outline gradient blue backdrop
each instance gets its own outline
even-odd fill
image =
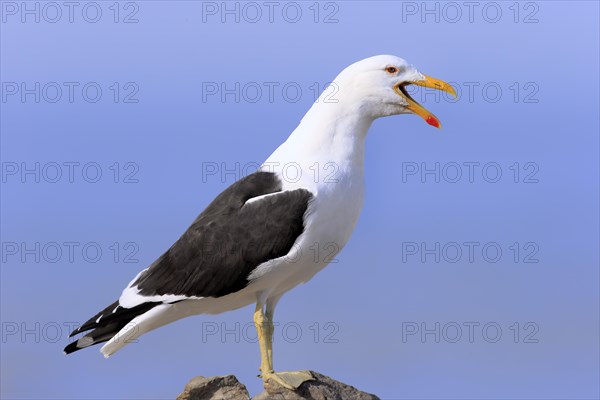
[[[235,176],[201,178],[205,163],[260,163],[283,141],[312,103],[311,84],[325,84],[347,65],[366,56],[389,53],[404,57],[427,74],[465,86],[465,81],[479,84],[471,101],[465,92],[457,102],[427,97],[423,103],[440,117],[445,129],[435,131],[416,116],[399,116],[376,121],[369,134],[366,158],[367,201],[353,237],[336,264],[282,298],[275,319],[303,331],[294,344],[295,331],[276,332],[276,368],[283,369],[311,368],[385,398],[599,398],[598,219],[598,155],[599,107],[598,2],[586,1],[497,2],[503,14],[497,23],[492,8],[484,19],[480,2],[471,20],[461,2],[462,19],[438,2],[440,20],[422,12],[423,2],[350,2],[320,3],[319,23],[314,23],[313,3],[300,3],[304,17],[292,24],[276,11],[273,24],[264,16],[258,23],[202,14],[206,3],[191,1],[138,1],[135,24],[121,22],[135,7],[121,2],[119,23],[113,22],[113,2],[99,2],[104,14],[98,24],[84,21],[80,2],[70,23],[66,14],[56,23],[13,15],[12,2],[2,2],[1,79],[3,83],[1,156],[5,172],[16,164],[94,162],[102,165],[103,179],[92,185],[77,175],[74,182],[34,182],[31,176],[6,175],[2,184],[1,351],[1,397],[8,399],[173,399],[192,376],[235,374],[254,394],[260,391],[258,346],[243,335],[205,335],[211,327],[234,329],[251,321],[251,307],[222,315],[189,318],[149,334],[105,361],[95,348],[66,357],[61,350],[68,343],[66,322],[82,322],[114,299],[132,277],[169,247],[212,198],[235,180]],[[498,243],[504,252],[499,263],[486,262],[479,254],[472,264],[465,257],[455,263],[403,255],[403,243],[469,242]],[[203,82],[261,82],[298,83],[304,90],[298,102],[286,101],[277,89],[272,103],[264,96],[255,103],[214,96],[203,102]],[[470,162],[498,162],[504,175],[498,183],[488,183],[477,174],[473,184],[464,178],[455,183],[402,175],[408,162],[427,165]],[[10,95],[12,82],[43,85],[49,82],[98,82],[104,94],[98,103],[87,103],[76,89],[74,103],[64,97],[56,103]],[[98,242],[104,253],[100,263],[86,262],[78,252],[72,264],[65,255],[54,263],[6,251],[11,242],[33,247],[35,243]],[[402,338],[403,326],[497,323],[503,330],[499,342],[489,344],[478,330],[472,344],[464,335],[458,342],[417,335]],[[138,244],[137,263],[113,262],[109,247],[112,242]],[[508,245],[535,242],[539,263],[514,262]],[[110,164],[136,163],[138,183],[113,183]],[[514,183],[510,164],[535,162],[537,183]],[[503,90],[498,102],[482,95],[482,87],[492,81]],[[127,81],[137,84],[136,103],[122,103]],[[538,343],[523,343],[528,321]],[[110,84],[121,83],[120,101],[114,104]],[[323,23],[324,15],[337,10],[334,23]],[[520,323],[518,344],[509,328]],[[513,86],[516,81],[520,90],[515,102]],[[320,334],[315,343],[315,322]]]

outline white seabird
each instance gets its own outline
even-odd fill
[[[364,190],[364,152],[367,133],[374,119],[399,114],[417,114],[434,127],[440,127],[439,120],[409,96],[404,87],[411,84],[438,89],[456,95],[452,87],[445,82],[424,75],[404,60],[394,56],[382,55],[361,60],[344,69],[332,83],[335,94],[325,90],[285,142],[279,146],[258,171],[234,183],[215,198],[171,248],[133,279],[116,301],[94,316],[71,334],[88,333],[66,347],[64,352],[69,353],[106,341],[100,351],[108,357],[142,334],[185,317],[198,314],[217,314],[256,303],[254,320],[258,334],[261,357],[261,376],[265,382],[270,378],[291,389],[312,378],[308,371],[274,372],[272,356],[273,314],[277,302],[285,292],[310,279],[325,266],[346,244],[355,226],[363,204]],[[326,249],[327,257],[315,257],[314,244]],[[294,177],[285,176],[290,165],[294,165]]]

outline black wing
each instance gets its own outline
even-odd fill
[[[203,297],[220,297],[237,291],[247,286],[249,274],[259,265],[269,260],[287,255],[304,228],[304,216],[313,194],[304,189],[281,192],[281,180],[272,172],[256,172],[236,182],[220,194],[197,218],[177,242],[145,271],[132,285],[138,287],[141,296],[176,295]],[[247,200],[264,195],[270,195],[258,200],[245,204]]]
[[[174,245],[150,266],[132,285],[138,287],[141,302],[133,307],[124,307],[117,301],[105,308],[73,332],[70,336],[90,330],[84,337],[68,345],[65,349],[66,354],[109,340],[134,318],[163,303],[155,300],[144,301],[144,296],[177,295],[184,297],[218,297],[241,290],[248,282],[248,276],[256,267],[266,261],[286,255],[303,231],[305,214],[313,194],[303,189],[282,192],[280,180],[274,173],[257,172],[236,182],[219,195],[196,219]],[[267,195],[259,200],[246,204],[247,199]]]

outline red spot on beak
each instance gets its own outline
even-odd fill
[[[428,124],[433,126],[437,128],[440,128],[440,124],[439,120],[435,117],[431,115],[427,117],[426,121]]]

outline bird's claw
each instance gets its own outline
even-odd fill
[[[261,376],[265,383],[270,380],[274,381],[281,386],[286,388],[290,390],[295,390],[299,388],[305,381],[316,380],[308,370],[302,370],[300,371],[269,372]]]

